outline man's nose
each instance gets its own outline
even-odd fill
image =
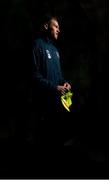
[[[60,33],[60,29],[56,30],[59,32],[57,33]]]

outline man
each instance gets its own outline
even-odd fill
[[[60,60],[59,53],[56,47],[56,42],[58,38],[60,31],[58,20],[55,16],[47,15],[46,15],[41,25],[41,36],[34,41],[33,48],[33,106],[35,107],[35,111],[37,111],[37,119],[44,119],[44,129],[46,124],[50,125],[54,116],[55,116],[55,119],[59,113],[66,111],[63,106],[61,102],[61,95],[65,94],[65,92],[70,90],[71,89],[71,85],[67,82],[66,82],[62,76],[62,74],[60,64]]]

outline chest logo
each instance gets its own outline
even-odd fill
[[[58,58],[60,57],[58,52],[56,50],[56,54]]]
[[[51,60],[51,56],[49,50],[46,50],[46,52],[49,60],[50,58]]]

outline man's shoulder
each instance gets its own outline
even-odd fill
[[[44,45],[44,41],[43,38],[36,38],[33,43],[34,46],[38,47],[42,47]]]

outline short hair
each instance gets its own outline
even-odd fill
[[[59,21],[59,17],[53,14],[49,13],[48,13],[44,15],[41,20],[41,24],[47,23],[52,19],[56,19],[54,20]]]

